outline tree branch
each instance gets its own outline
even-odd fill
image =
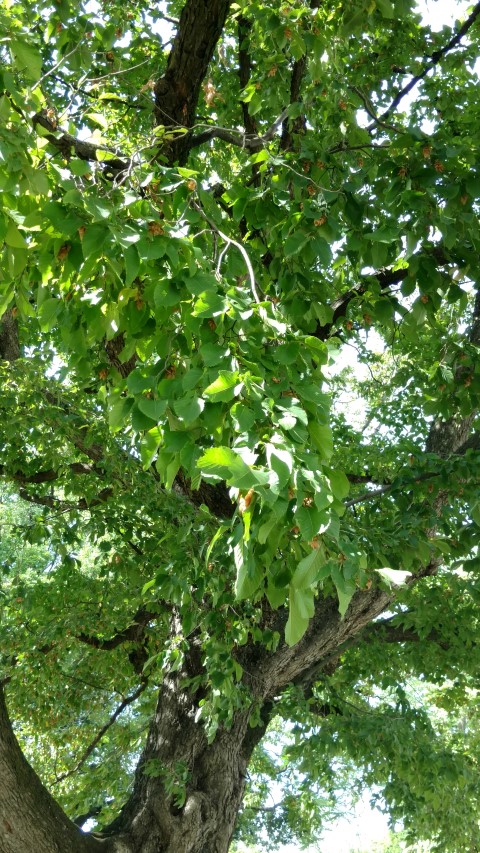
[[[248,19],[241,15],[238,19],[237,25],[238,39],[238,54],[239,66],[238,70],[240,86],[242,90],[246,87],[250,79],[251,73],[251,62],[249,48],[249,38],[252,27],[251,23]],[[246,135],[254,137],[257,133],[257,127],[255,119],[250,116],[248,103],[242,100],[240,100],[241,105],[244,125]]]
[[[2,850],[9,851],[52,851],[55,846],[71,853],[89,853],[100,848],[100,843],[93,838],[81,832],[67,817],[58,804],[47,790],[24,756],[13,732],[5,702],[3,689],[0,683],[0,777],[2,781],[2,823],[1,838]]]
[[[384,642],[395,644],[397,643],[412,642],[416,643],[428,641],[435,643],[445,650],[451,649],[451,644],[445,641],[436,629],[431,629],[425,637],[420,637],[417,631],[413,628],[405,628],[399,625],[394,625],[393,622],[397,617],[392,617],[388,619],[375,622],[366,627],[366,628],[358,639],[367,641],[379,638]],[[402,613],[402,618],[409,614]]]
[[[83,632],[76,637],[79,641],[97,649],[104,651],[110,651],[116,648],[122,644],[129,641],[137,643],[141,642],[144,637],[146,627],[150,621],[156,618],[157,614],[141,606],[134,615],[132,621],[128,627],[118,632],[112,637],[108,639],[104,639],[83,633]]]
[[[32,120],[35,129],[38,124],[49,132],[43,135],[67,161],[73,154],[82,160],[98,162],[105,176],[110,179],[118,178],[123,173],[127,172],[131,164],[130,159],[118,156],[119,152],[109,147],[95,144],[78,139],[74,136],[58,127],[45,113],[41,112],[34,115]],[[100,151],[113,155],[106,160],[99,160],[98,155]]]
[[[112,714],[106,724],[100,730],[82,754],[76,765],[70,770],[57,776],[54,784],[57,784],[73,775],[79,770],[89,757],[109,729],[115,722],[122,712],[138,698],[145,690],[147,686],[147,681],[140,685],[134,693],[124,699]]]
[[[319,323],[313,335],[321,340],[327,340],[330,336],[339,319],[345,316],[349,305],[355,298],[364,294],[368,287],[368,282],[359,284],[345,293],[332,303],[330,307],[333,313],[331,322],[320,325]],[[409,272],[408,267],[396,270],[392,270],[388,269],[379,271],[375,276],[380,285],[381,289],[385,291],[395,284],[399,283],[407,277]]]
[[[358,96],[362,103],[366,112],[373,121],[375,125],[383,129],[390,130],[397,133],[403,132],[403,128],[388,124],[383,121],[378,117],[370,100],[362,91],[359,87],[353,86],[348,87]]]
[[[60,476],[59,471],[54,469],[39,471],[32,474],[26,474],[19,470],[9,471],[7,467],[0,464],[0,476],[5,476],[12,480],[21,484],[40,484],[57,480]],[[105,473],[102,468],[95,465],[91,466],[81,462],[75,462],[70,464],[66,467],[73,473],[79,475],[86,475],[94,473],[99,477],[103,477]]]
[[[189,144],[190,149],[198,146],[215,138],[218,138],[231,144],[249,151],[255,152],[260,150],[272,140],[288,114],[288,109],[285,109],[267,130],[263,135],[252,135],[217,126],[211,127],[192,137]]]
[[[44,495],[32,494],[23,488],[19,488],[18,493],[21,498],[28,502],[48,507],[52,509],[64,512],[75,510],[88,510],[94,507],[107,502],[114,492],[112,488],[108,487],[99,492],[98,496],[89,500],[82,498],[77,501],[69,501],[61,499],[51,495]]]
[[[294,104],[300,100],[301,85],[307,68],[307,57],[304,55],[297,60],[295,60],[291,74],[290,87],[290,104]],[[304,115],[300,115],[291,124],[286,116],[283,122],[282,134],[280,146],[284,152],[292,148],[293,140],[293,134],[304,133],[306,128],[306,121]]]
[[[461,27],[456,35],[442,48],[434,52],[431,56],[421,72],[417,75],[413,76],[409,82],[400,90],[392,101],[389,107],[380,116],[380,121],[384,121],[396,108],[404,97],[435,67],[445,55],[458,45],[463,37],[473,25],[480,12],[480,2],[475,5],[470,15]]]

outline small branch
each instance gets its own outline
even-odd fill
[[[330,337],[332,331],[339,319],[345,316],[350,302],[367,291],[367,283],[361,283],[344,294],[332,303],[330,307],[333,313],[332,320],[328,323],[322,325],[318,325],[314,333],[315,337],[325,341]],[[396,270],[381,270],[375,276],[380,285],[381,289],[387,291],[392,285],[397,284],[404,280],[408,275],[408,267]]]
[[[250,282],[250,286],[252,294],[258,305],[264,300],[263,293],[261,298],[258,290],[252,265],[247,252],[242,244],[233,239],[220,230],[216,225],[205,213],[202,207],[196,202],[192,200],[192,205],[202,217],[210,226],[215,233],[228,244],[235,246],[241,253],[246,265]]]
[[[394,488],[399,481],[397,479],[380,487],[380,488],[367,492],[344,503],[346,507],[350,507],[362,502],[376,499]],[[426,472],[416,476],[409,481],[402,481],[402,486],[406,489],[420,483],[440,476],[440,472]]]
[[[480,450],[480,432],[475,432],[455,451],[456,455],[463,455],[469,450]]]
[[[361,89],[355,86],[348,87],[359,97],[363,104],[365,110],[369,116],[369,117],[373,119],[374,124],[384,129],[390,130],[397,133],[403,132],[402,128],[394,125],[388,124],[381,120],[376,114],[373,105],[369,99],[361,90]]]
[[[272,140],[289,113],[286,108],[277,118],[264,134],[260,136],[243,133],[225,128],[216,126],[210,127],[206,130],[192,137],[189,142],[190,149],[198,146],[215,138],[218,138],[231,144],[249,151],[255,152],[260,150]]]
[[[0,465],[0,476],[7,477],[21,484],[40,484],[57,480],[60,476],[60,472],[53,469],[41,471],[28,475],[19,470],[11,472],[4,465]],[[68,468],[72,473],[79,475],[86,475],[94,473],[98,476],[104,477],[104,470],[95,465],[91,466],[84,463],[69,463]]]
[[[53,79],[69,90],[75,93],[75,95],[81,94],[94,100],[99,100],[101,97],[93,92],[64,79],[61,75],[52,74]],[[123,99],[115,96],[116,97],[106,98],[102,97],[102,103],[107,103],[112,104],[113,107],[121,105],[126,106],[130,109],[147,109],[147,104],[143,106],[135,102]]]
[[[369,500],[373,500],[379,497],[392,489],[392,483],[381,487],[378,489],[363,493],[363,494],[357,497],[353,498],[345,503],[345,507],[351,507],[355,505]]]
[[[143,682],[134,693],[124,699],[112,714],[106,724],[100,730],[83,753],[75,766],[70,770],[56,777],[55,784],[56,784],[70,777],[79,770],[89,757],[108,730],[112,726],[123,711],[130,705],[143,693],[147,686],[147,682]]]
[[[64,512],[75,510],[88,510],[94,507],[107,502],[109,498],[113,495],[113,488],[107,487],[98,493],[97,497],[90,500],[83,498],[77,501],[68,501],[49,495],[42,495],[32,494],[23,488],[19,488],[18,493],[23,500]]]
[[[32,93],[37,88],[41,86],[45,79],[51,75],[73,54],[79,49],[83,42],[85,38],[81,38],[70,51],[61,57],[59,61],[38,80],[32,88]]]
[[[103,807],[104,806],[98,805],[90,808],[88,812],[82,814],[77,816],[73,819],[73,823],[78,826],[81,827],[89,820],[99,815]]]
[[[362,475],[352,474],[346,473],[347,478],[350,483],[355,484],[367,483],[371,483],[376,486],[383,485],[381,486],[391,485],[391,481],[385,481],[381,484],[373,480],[371,475],[367,474]]]
[[[445,55],[458,45],[463,37],[471,27],[480,13],[480,1],[474,7],[472,12],[454,37],[442,48],[434,52],[430,57],[430,61],[426,63],[423,70],[419,74],[414,76],[397,94],[387,109],[380,116],[381,121],[385,120],[398,105],[401,101],[440,61]]]
[[[368,641],[377,638],[385,642],[394,644],[395,643],[412,642],[417,643],[426,640],[435,643],[445,650],[450,649],[450,644],[444,640],[436,629],[431,629],[427,636],[421,638],[414,628],[404,628],[401,626],[392,624],[395,617],[391,617],[390,619],[378,621],[373,623],[366,628],[359,639]],[[409,615],[404,613],[402,616]]]
[[[114,178],[127,171],[131,164],[130,159],[118,155],[118,151],[107,146],[99,145],[81,140],[57,127],[43,111],[34,115],[32,120],[34,128],[39,125],[49,132],[44,136],[66,160],[73,154],[82,160],[98,162],[105,176],[109,178]],[[105,160],[99,160],[98,155],[100,151],[113,155]]]

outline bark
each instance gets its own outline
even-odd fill
[[[9,309],[2,316],[0,322],[0,360],[13,361],[17,359],[20,355],[20,349],[18,335],[18,325],[13,310]]]
[[[232,0],[187,0],[181,14],[176,38],[169,56],[165,73],[155,84],[155,118],[157,124],[170,128],[191,128],[194,124],[197,104],[204,79],[218,41],[221,35]],[[186,133],[162,148],[161,154],[170,163],[179,162],[184,163],[188,154],[190,142],[190,134]]]
[[[269,718],[270,704],[264,706],[262,724],[254,728],[249,727],[251,706],[238,713],[231,728],[221,727],[212,743],[208,743],[203,725],[196,721],[201,696],[182,690],[178,683],[184,674],[166,677],[160,692],[157,707],[136,773],[133,793],[116,821],[106,830],[105,835],[124,845],[124,849],[136,853],[227,853],[244,793],[247,767],[254,747],[264,735]],[[182,803],[168,792],[169,782],[182,772],[183,767],[188,771]],[[152,771],[159,775],[148,775]]]
[[[3,690],[0,685],[0,853],[68,853],[89,853],[106,848],[91,837],[84,835],[66,816],[60,807],[50,795],[26,760],[13,733],[7,711]]]

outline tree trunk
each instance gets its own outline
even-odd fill
[[[216,46],[222,32],[232,0],[188,0],[182,10],[177,33],[168,61],[165,73],[155,84],[155,122],[166,127],[191,128],[195,121],[195,116],[199,93]],[[177,161],[184,164],[188,155],[190,138],[189,134],[183,134],[162,147],[161,155],[171,164]]]
[[[247,767],[253,750],[264,734],[268,723],[271,705],[265,704],[261,725],[250,727],[251,706],[237,714],[231,727],[219,729],[213,743],[208,743],[203,724],[195,721],[200,697],[181,689],[179,682],[184,674],[166,678],[160,690],[156,712],[152,721],[144,750],[136,771],[133,793],[116,820],[101,834],[84,834],[71,822],[48,792],[24,757],[13,733],[2,692],[0,707],[0,853],[164,853],[227,853],[244,793]]]
[[[26,760],[13,733],[7,711],[3,690],[0,684],[0,853],[90,853],[100,847],[93,838],[84,834],[71,822],[48,792]]]
[[[103,834],[115,840],[113,850],[132,853],[227,853],[244,793],[247,767],[253,750],[264,734],[269,720],[270,705],[265,706],[262,724],[253,728],[248,725],[252,707],[239,712],[230,728],[220,728],[212,744],[208,742],[203,725],[195,720],[198,709],[198,698],[179,687],[179,679],[172,676],[165,679],[161,689],[156,711],[136,773],[133,793],[118,817]]]

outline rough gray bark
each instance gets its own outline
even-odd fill
[[[0,853],[68,853],[91,853],[101,847],[93,838],[83,834],[67,817],[43,785],[25,758],[13,733],[8,715],[3,689],[0,685]]]
[[[133,793],[117,820],[111,825],[106,834],[122,840],[129,850],[147,853],[227,853],[231,840],[237,815],[243,798],[247,766],[253,749],[264,734],[268,718],[266,713],[264,725],[251,730],[248,724],[251,707],[239,713],[230,729],[221,728],[213,743],[208,744],[203,727],[195,721],[198,704],[195,697],[179,689],[177,678],[168,677],[161,688],[155,716],[152,721],[144,750],[137,769]],[[149,776],[144,772],[146,764],[153,759],[168,773],[174,774],[176,765],[180,762],[189,768],[184,804],[180,808],[166,792],[162,776]]]
[[[176,38],[169,56],[165,73],[155,84],[155,116],[157,124],[167,127],[191,128],[195,121],[196,109],[201,87],[218,41],[221,35],[232,0],[187,0],[181,14]],[[172,163],[176,161],[183,163],[188,155],[190,143],[190,134],[185,134],[162,149],[162,156]]]
[[[8,309],[2,316],[0,322],[0,360],[13,361],[19,357],[20,353],[20,349],[18,337],[18,324],[12,309]]]

